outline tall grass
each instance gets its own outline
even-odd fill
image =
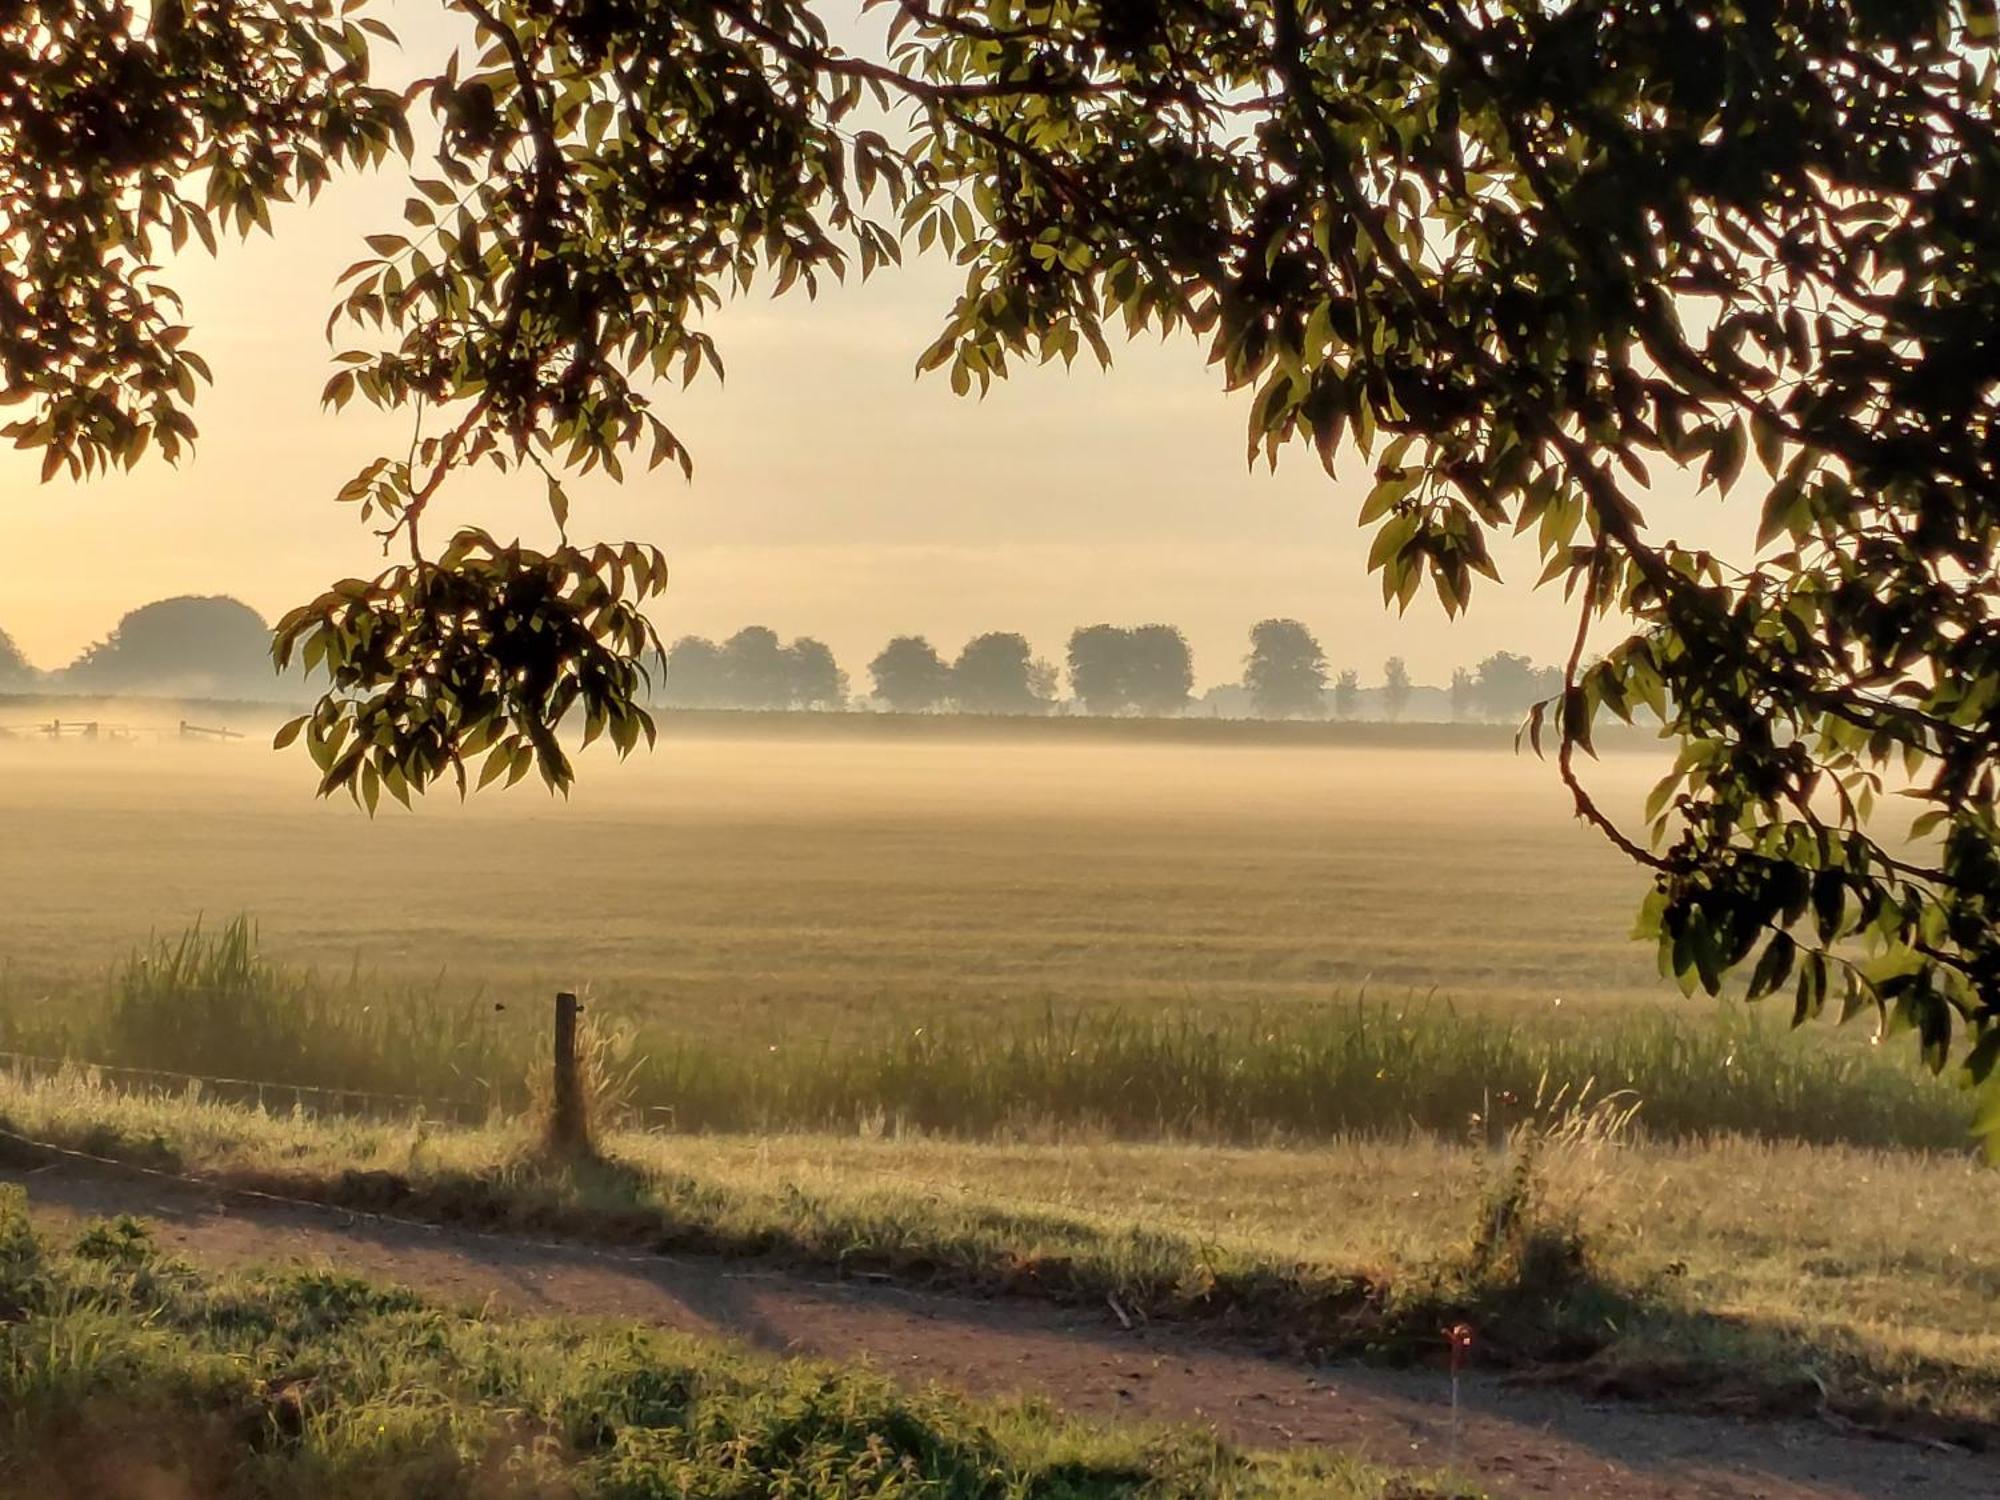
[[[889,1026],[867,1044],[696,1045],[643,1027],[599,1025],[594,1054],[630,1117],[682,1131],[809,1129],[907,1131],[973,1137],[1083,1130],[1130,1138],[1166,1136],[1236,1143],[1417,1129],[1459,1136],[1472,1128],[1497,1141],[1549,1087],[1626,1093],[1638,1101],[1637,1130],[1669,1139],[1719,1132],[1819,1143],[1954,1150],[1968,1146],[1969,1103],[1958,1090],[1880,1053],[1737,1008],[1525,1025],[1461,1014],[1435,1001],[1396,1006],[1358,1001],[1221,1018],[1053,1010],[1006,1025],[964,1025],[947,1018]],[[334,981],[262,957],[251,924],[240,919],[217,931],[194,930],[129,956],[100,990],[51,1000],[0,993],[0,1046],[10,1051],[266,1082],[281,1105],[290,1086],[404,1096],[375,1103],[464,1116],[527,1106],[546,1051],[542,1007],[430,989],[382,991],[356,972]]]
[[[16,1052],[201,1076],[406,1097],[472,1113],[517,1100],[526,1080],[527,1028],[505,1025],[505,1012],[478,994],[449,995],[441,988],[388,990],[370,983],[356,970],[334,981],[261,955],[254,924],[241,916],[215,931],[197,924],[175,938],[157,938],[113,968],[101,990],[36,998],[0,990],[0,1046]]]

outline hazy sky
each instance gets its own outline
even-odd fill
[[[663,635],[727,633],[748,622],[826,638],[859,685],[867,661],[891,633],[923,632],[948,653],[979,630],[1019,629],[1053,659],[1076,624],[1169,621],[1188,632],[1202,686],[1236,678],[1251,623],[1268,615],[1295,615],[1317,630],[1333,663],[1376,682],[1384,657],[1398,652],[1426,682],[1499,648],[1557,658],[1571,628],[1559,594],[1528,589],[1539,568],[1526,547],[1502,552],[1506,587],[1481,586],[1471,617],[1452,626],[1428,595],[1400,620],[1383,609],[1354,517],[1370,471],[1353,453],[1330,482],[1304,447],[1285,455],[1276,474],[1244,465],[1246,397],[1225,395],[1193,342],[1124,346],[1115,369],[1024,369],[984,399],[953,397],[942,377],[911,373],[961,276],[934,259],[826,295],[734,300],[713,321],[729,378],[663,394],[662,412],[695,453],[692,484],[671,469],[578,487],[572,536],[657,541],[675,568],[675,586],[655,617]],[[317,407],[330,353],[321,335],[334,276],[359,254],[362,232],[400,226],[401,173],[343,183],[313,207],[280,214],[277,234],[170,268],[216,382],[198,401],[199,451],[176,470],[150,456],[133,475],[39,487],[33,459],[0,450],[6,544],[0,547],[0,623],[38,665],[60,666],[136,604],[177,592],[232,592],[271,617],[338,577],[381,567],[379,547],[331,495],[363,461],[406,440],[406,426],[353,405],[336,418]],[[449,513],[534,542],[552,539],[537,489],[477,473],[451,482]],[[1652,509],[1685,536],[1719,542],[1751,521],[1682,493]]]

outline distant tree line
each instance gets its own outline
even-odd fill
[[[34,686],[39,675],[6,632],[0,629],[0,690],[18,690]]]
[[[698,635],[682,637],[669,649],[662,665],[660,696],[674,706],[705,708],[780,709],[834,709],[846,707],[849,684],[829,648],[816,638],[800,637],[785,646],[775,632],[759,625],[740,630],[719,645]]]
[[[1361,717],[1364,695],[1358,671],[1350,668],[1332,672],[1320,642],[1302,622],[1290,619],[1268,619],[1252,627],[1242,686],[1250,714],[1262,718]],[[1453,720],[1515,719],[1525,715],[1533,704],[1561,692],[1561,669],[1536,666],[1528,656],[1503,651],[1494,653],[1474,667],[1455,669],[1444,698]],[[1407,712],[1417,689],[1402,658],[1393,655],[1383,663],[1381,686],[1366,692],[1371,717],[1397,721]]]
[[[1077,628],[1069,638],[1061,667],[1036,655],[1026,636],[1016,632],[989,632],[971,638],[950,658],[923,635],[895,636],[869,661],[864,699],[892,712],[1035,715],[1071,709],[1090,715],[1168,717],[1205,707],[1210,713],[1265,718],[1401,719],[1421,693],[1426,717],[1471,720],[1513,719],[1560,690],[1560,671],[1517,654],[1498,651],[1472,668],[1455,671],[1449,689],[1415,685],[1402,658],[1387,659],[1379,686],[1364,688],[1356,668],[1333,670],[1314,632],[1295,619],[1267,619],[1252,627],[1241,685],[1224,685],[1195,700],[1193,652],[1180,629],[1163,623],[1124,627],[1101,623]],[[851,706],[849,682],[825,643],[803,636],[784,646],[775,632],[759,625],[738,632],[719,645],[701,636],[682,637],[665,655],[655,696],[670,706],[755,709],[839,709]],[[1071,702],[1061,700],[1065,678]]]
[[[1383,662],[1380,685],[1364,688],[1356,668],[1334,669],[1316,635],[1299,620],[1272,618],[1252,627],[1240,684],[1224,684],[1195,700],[1193,654],[1181,630],[1164,624],[1082,626],[1069,636],[1061,666],[1037,656],[1024,634],[998,631],[976,635],[948,659],[922,635],[896,636],[868,663],[865,698],[893,712],[1031,715],[1070,710],[1092,715],[1167,717],[1192,711],[1273,719],[1401,719],[1416,703],[1424,718],[1514,720],[1561,690],[1560,670],[1502,650],[1452,674],[1448,688],[1419,687],[1399,656]],[[111,632],[57,672],[40,672],[0,630],[0,691],[50,691],[231,697],[282,696],[285,686],[272,674],[269,628],[253,609],[228,597],[182,597],[155,602],[126,614]],[[655,700],[675,707],[831,711],[855,707],[853,686],[826,643],[804,635],[785,642],[767,626],[749,626],[719,642],[693,634],[679,638],[653,666]]]
[[[1011,632],[990,632],[971,638],[949,664],[923,635],[894,637],[870,663],[869,670],[874,696],[895,712],[931,712],[945,709],[982,714],[1039,714],[1053,709],[1059,690],[1055,666],[1035,657],[1025,636]]]
[[[0,630],[0,691],[264,699],[283,697],[286,686],[297,690],[298,682],[282,683],[272,662],[270,627],[254,609],[229,596],[183,596],[155,601],[125,614],[107,636],[85,648],[69,665],[52,671],[37,670],[4,632]]]

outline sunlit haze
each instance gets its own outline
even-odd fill
[[[669,469],[578,485],[575,536],[655,541],[668,551],[676,582],[655,619],[664,635],[725,634],[751,622],[826,639],[854,678],[890,634],[925,633],[948,653],[977,631],[1020,630],[1051,659],[1077,624],[1178,624],[1192,642],[1198,686],[1236,680],[1255,620],[1295,615],[1321,635],[1331,664],[1377,682],[1385,656],[1403,654],[1417,680],[1434,682],[1500,648],[1556,659],[1573,627],[1559,597],[1529,588],[1540,567],[1525,544],[1500,550],[1505,586],[1480,586],[1470,621],[1453,627],[1427,594],[1400,620],[1384,610],[1354,514],[1371,481],[1368,462],[1348,448],[1332,481],[1303,447],[1284,454],[1277,473],[1245,466],[1246,395],[1227,395],[1193,341],[1116,346],[1116,368],[1023,368],[984,399],[954,397],[941,377],[912,373],[960,278],[935,254],[859,284],[771,301],[761,288],[725,306],[713,323],[728,378],[662,392],[662,410],[696,457],[692,484]],[[38,457],[0,451],[10,545],[0,552],[0,624],[39,667],[60,668],[137,604],[179,593],[234,593],[270,618],[337,578],[380,567],[380,548],[331,495],[367,459],[396,445],[404,428],[357,403],[336,417],[317,402],[331,365],[322,332],[335,278],[360,252],[363,233],[398,226],[406,179],[401,168],[341,182],[316,205],[279,213],[276,234],[185,258],[167,272],[217,380],[195,406],[202,436],[193,459],[87,483],[36,484]],[[539,488],[476,472],[453,481],[439,503],[506,536],[549,539]],[[1750,523],[1679,481],[1654,503],[1654,525],[1712,545],[1740,539]]]

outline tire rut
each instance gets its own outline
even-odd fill
[[[440,1301],[523,1314],[630,1320],[728,1339],[775,1354],[865,1364],[909,1385],[938,1385],[980,1398],[1037,1395],[1080,1417],[1201,1424],[1248,1448],[1328,1446],[1387,1465],[1460,1471],[1506,1500],[1551,1496],[1631,1500],[2000,1500],[2000,1460],[1950,1449],[1876,1441],[1815,1423],[1733,1419],[1592,1402],[1562,1391],[1515,1388],[1482,1373],[1462,1380],[1456,1431],[1444,1374],[1339,1363],[1315,1366],[1172,1326],[1124,1328],[1112,1312],[934,1293],[702,1258],[635,1256],[366,1218],[331,1208],[248,1201],[193,1185],[64,1166],[0,1171],[0,1179],[25,1184],[35,1217],[53,1222],[128,1213],[153,1221],[161,1245],[212,1267],[308,1264],[404,1285]]]

